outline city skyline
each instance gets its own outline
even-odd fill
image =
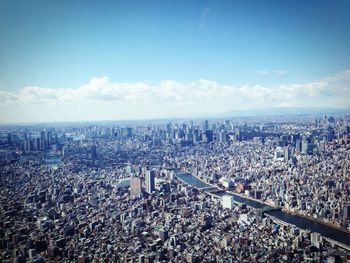
[[[249,1],[224,1],[219,3],[207,1],[182,1],[175,3],[155,1],[147,4],[140,1],[122,2],[73,2],[1,1],[0,13],[0,123],[23,122],[120,120],[133,119],[201,117],[230,112],[271,109],[276,111],[288,108],[349,108],[350,94],[350,20],[349,16],[350,2],[345,0],[332,2],[324,1],[287,1],[282,3]]]
[[[0,262],[34,263],[57,262],[128,262],[151,263],[176,262],[350,262],[350,0],[227,0],[129,1],[113,0],[0,0]]]
[[[0,126],[0,175],[3,179],[0,188],[0,216],[1,220],[0,257],[3,262],[40,262],[65,261],[88,262],[100,261],[111,262],[244,262],[306,262],[345,262],[350,259],[350,195],[349,186],[350,114],[339,115],[285,116],[278,118],[241,118],[161,121],[74,123]]]

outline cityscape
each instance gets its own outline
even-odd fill
[[[350,195],[349,186],[350,154],[350,115],[338,116],[307,116],[194,120],[86,123],[66,123],[51,125],[10,125],[1,127],[1,225],[0,254],[3,262],[46,262],[51,261],[102,262],[247,262],[252,260],[256,262],[343,262],[350,259]]]
[[[127,0],[0,0],[0,263],[300,263],[350,263],[350,0],[222,0],[218,1],[206,0]]]

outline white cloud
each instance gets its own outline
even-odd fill
[[[83,116],[87,111],[94,116],[104,115],[112,112],[111,118],[117,114],[126,118],[131,116],[136,117],[171,116],[189,116],[241,109],[278,107],[290,105],[297,106],[320,106],[349,107],[350,95],[350,83],[343,83],[350,71],[343,71],[337,75],[318,81],[305,83],[283,84],[273,87],[258,85],[248,85],[238,86],[228,85],[213,81],[203,79],[190,82],[182,82],[167,80],[161,81],[157,84],[153,84],[141,82],[131,83],[111,82],[108,77],[94,77],[85,85],[75,88],[59,88],[25,87],[17,92],[0,91],[0,107],[26,111],[35,107],[36,111],[56,112],[63,108],[67,109],[77,107]],[[338,80],[342,80],[341,84]]]
[[[4,104],[13,103],[17,101],[17,96],[12,93],[5,91],[1,91],[0,89],[0,104]]]
[[[338,81],[343,80],[350,79],[350,69],[345,69],[347,70],[344,70],[332,76],[327,77],[325,80],[328,81]]]
[[[94,77],[89,83],[75,89],[63,88],[56,89],[36,87],[24,87],[17,93],[13,93],[0,91],[0,103],[7,103],[11,102],[15,103],[28,104],[63,103],[90,101],[124,101],[132,103],[147,102],[161,102],[165,101],[170,102],[205,100],[228,99],[236,100],[240,99],[266,102],[283,98],[287,99],[298,98],[301,96],[313,97],[324,96],[333,96],[348,92],[350,87],[346,86],[336,88],[325,81],[319,81],[306,83],[292,84],[283,84],[276,87],[266,87],[259,85],[245,85],[237,87],[203,79],[198,81],[190,82],[186,83],[167,80],[159,82],[158,86],[140,82],[136,83],[118,83],[112,82],[106,77]]]
[[[336,93],[336,89],[332,92],[331,88],[327,82],[321,81],[319,82],[312,82],[301,84],[296,84],[282,85],[276,90],[279,94],[279,96],[284,96],[288,98],[292,98],[306,96],[310,97],[325,96],[331,95]]]

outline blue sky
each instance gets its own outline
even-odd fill
[[[134,118],[175,117],[174,107],[182,109],[178,111],[178,116],[191,116],[258,107],[299,107],[312,105],[342,107],[348,106],[346,100],[349,96],[350,42],[350,0],[327,1],[123,1],[2,1],[0,6],[0,121],[37,121],[75,119],[123,119]],[[211,93],[211,100],[199,102],[193,96],[203,97]],[[69,111],[75,109],[78,104],[80,109],[72,116]],[[76,100],[67,100],[63,94],[69,94]],[[286,90],[292,94],[288,97],[282,97]],[[204,102],[212,105],[209,110]],[[140,83],[148,88],[140,88]],[[281,100],[274,93],[280,94]]]

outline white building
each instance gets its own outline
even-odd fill
[[[224,195],[222,198],[222,202],[223,208],[227,208],[232,209],[234,205],[234,201],[233,196],[228,195]]]
[[[319,250],[320,246],[321,236],[319,233],[313,232],[311,234],[311,245],[317,247]]]
[[[224,177],[221,177],[219,180],[219,181],[224,187],[228,189],[229,188],[233,187],[234,185],[232,181],[228,178]]]
[[[125,179],[120,179],[115,185],[116,188],[126,188],[130,186],[130,178],[123,178]]]

